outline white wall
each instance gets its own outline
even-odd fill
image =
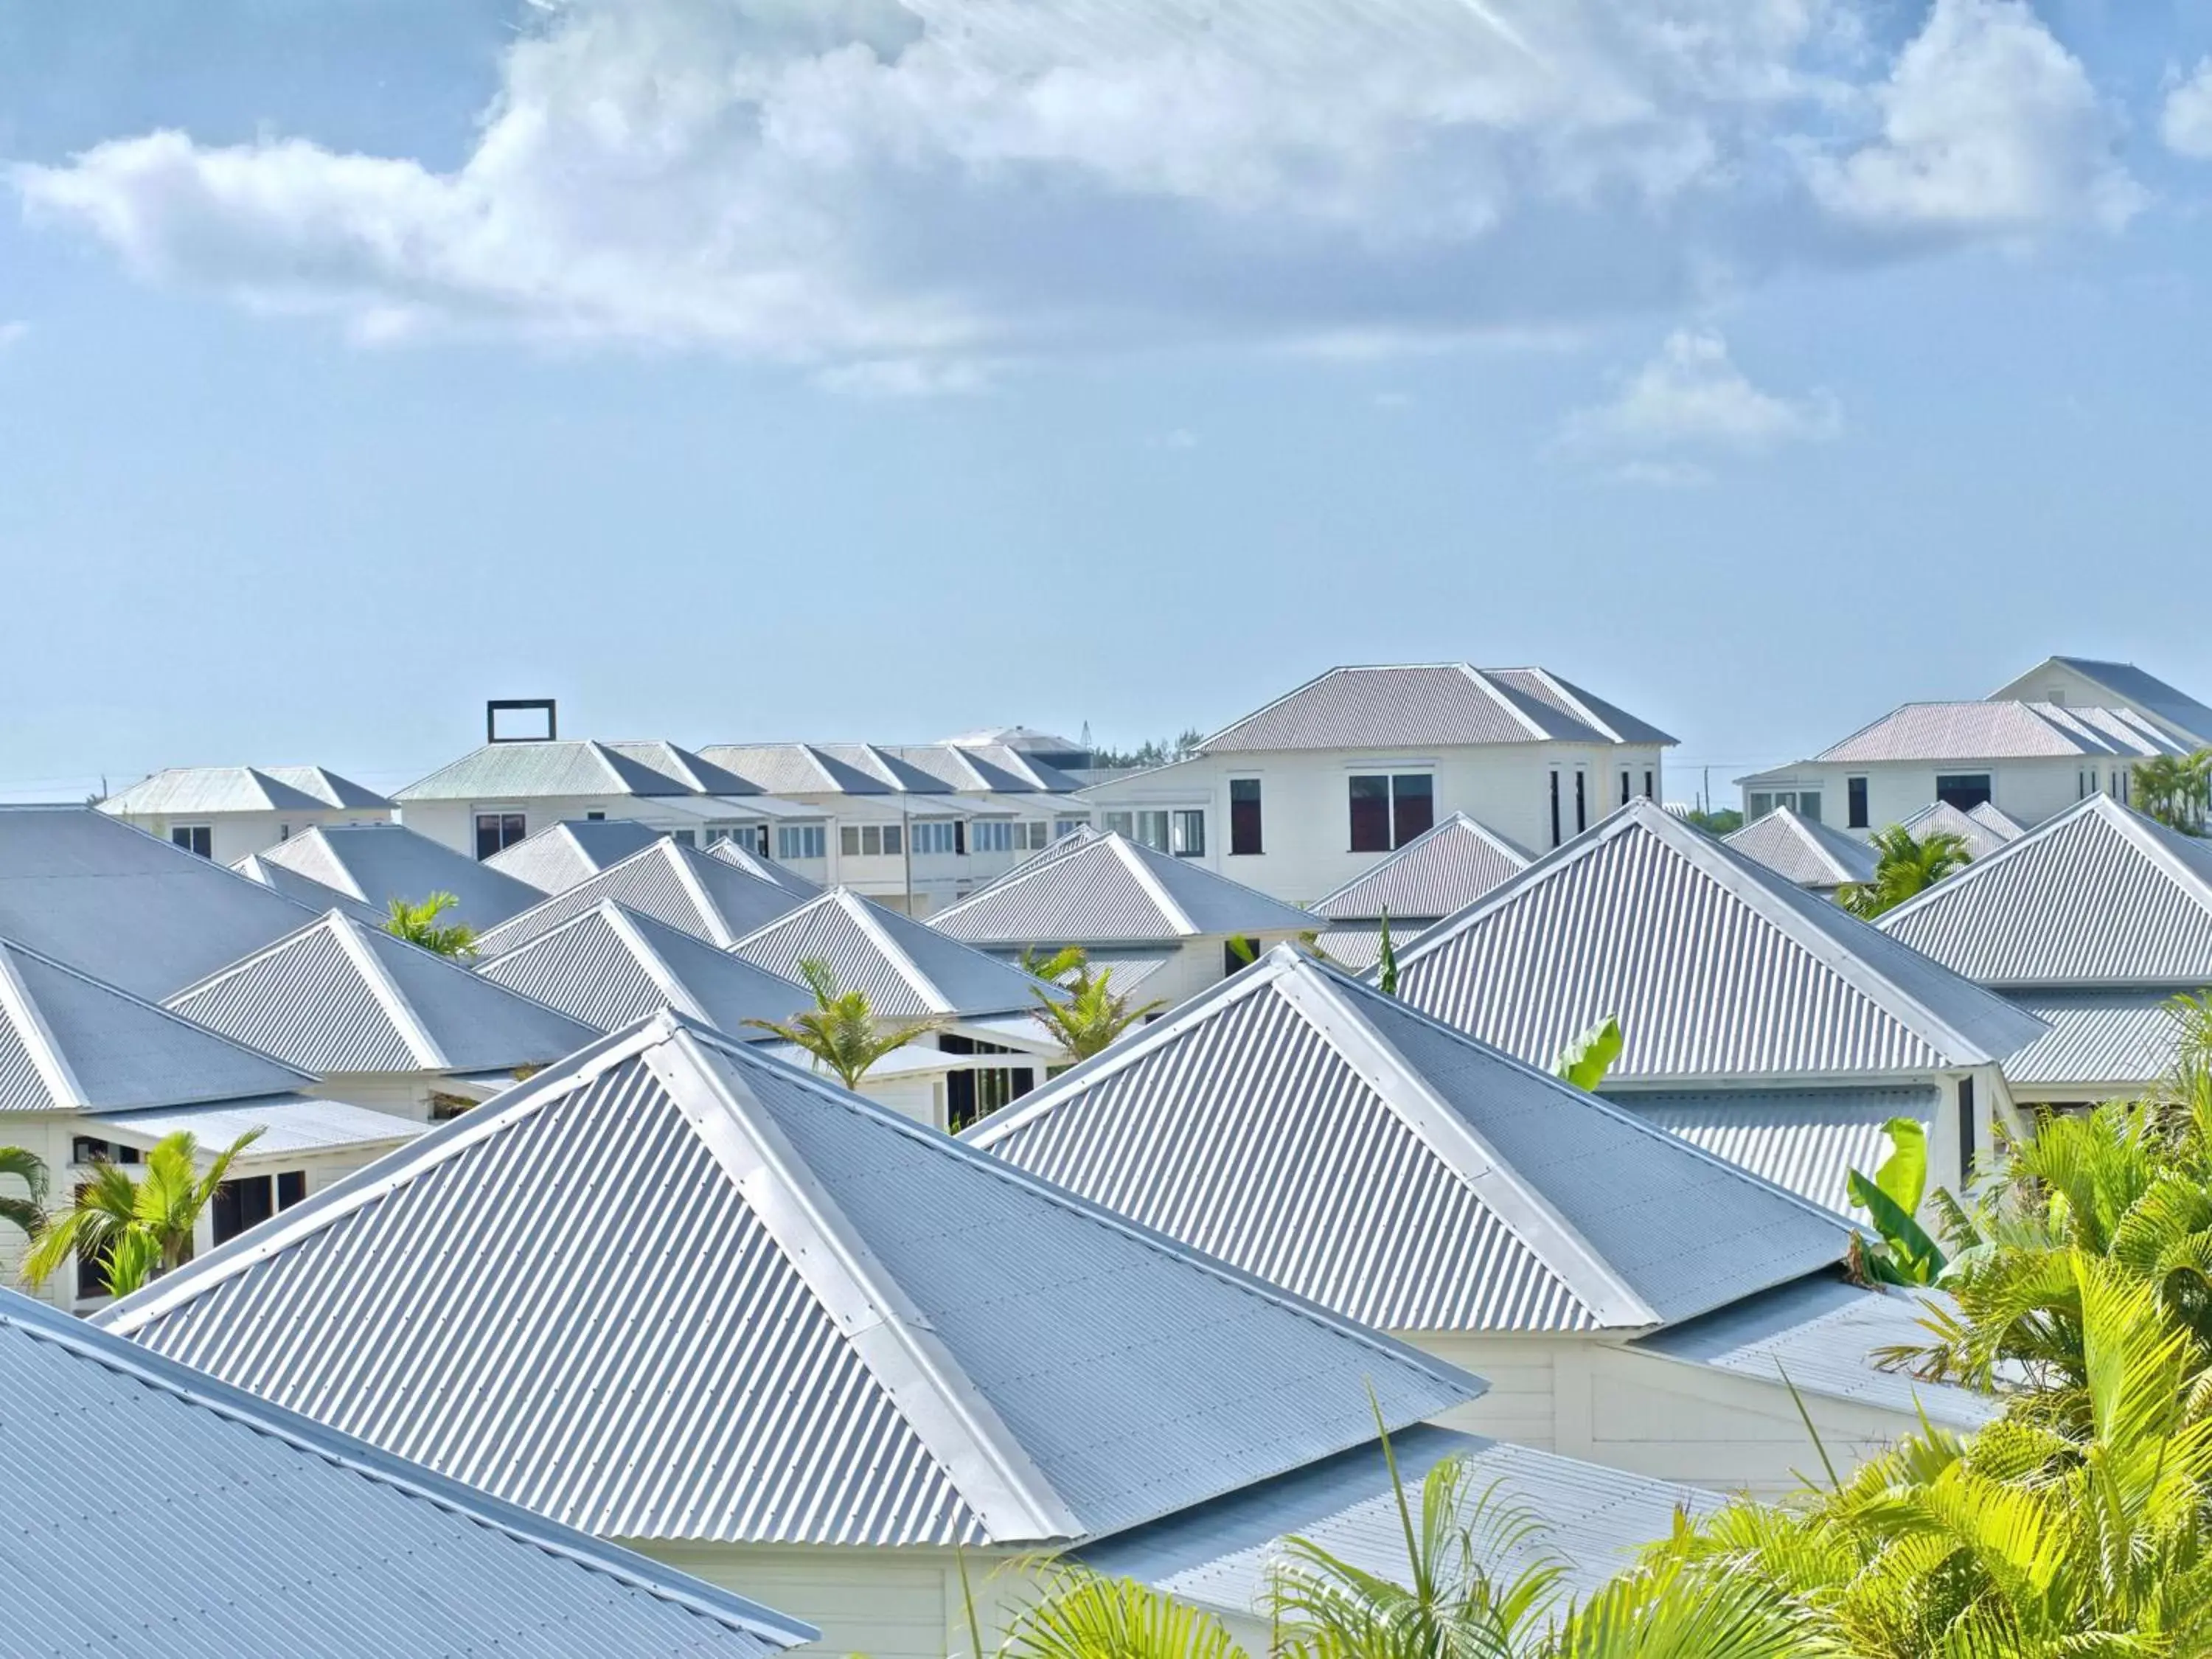
[[[211,860],[227,865],[244,857],[269,850],[287,838],[319,825],[389,823],[389,813],[331,809],[316,812],[267,812],[117,816],[167,842],[176,826],[204,824],[210,829]]]
[[[1304,750],[1206,757],[1097,787],[1085,793],[1099,823],[1107,811],[1201,806],[1206,814],[1204,866],[1292,903],[1309,903],[1355,878],[1388,854],[1351,852],[1349,779],[1354,775],[1428,772],[1434,778],[1433,815],[1437,821],[1460,811],[1535,854],[1551,848],[1550,778],[1554,767],[1561,773],[1561,836],[1576,834],[1575,778],[1578,769],[1585,777],[1584,825],[1594,823],[1620,805],[1620,771],[1629,771],[1632,794],[1640,795],[1649,770],[1655,797],[1664,798],[1659,749],[1533,743],[1396,751]],[[1262,854],[1245,856],[1230,854],[1229,783],[1249,777],[1261,783]]]
[[[2113,793],[2116,774],[2124,789],[2134,763],[2120,757],[2060,757],[2010,760],[1794,765],[1745,780],[1740,788],[1747,817],[1752,793],[1816,787],[1822,794],[1821,821],[1866,840],[1875,831],[1904,821],[1935,802],[1937,775],[1985,773],[1990,775],[1993,805],[2030,828],[2081,799],[2082,774],[2094,771],[2098,788]],[[1853,829],[1848,823],[1848,780],[1860,775],[1868,779],[1869,825]]]

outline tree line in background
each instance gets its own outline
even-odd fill
[[[1097,747],[1091,752],[1091,766],[1101,769],[1145,769],[1189,759],[1207,735],[1195,729],[1188,729],[1171,739],[1151,739],[1127,751]]]

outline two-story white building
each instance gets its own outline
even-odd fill
[[[99,802],[99,809],[195,854],[227,864],[264,852],[311,828],[391,822],[394,804],[383,796],[319,766],[228,767],[167,768]]]
[[[1335,891],[1453,813],[1463,812],[1517,845],[1540,851],[1562,844],[1628,799],[1660,798],[1662,754],[1675,738],[1541,668],[1486,670],[1451,663],[1334,668],[1204,740],[1190,758],[1095,786],[1083,793],[1101,828],[1197,862],[1279,898],[1305,904]]]

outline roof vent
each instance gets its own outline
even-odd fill
[[[550,741],[557,738],[556,701],[550,698],[541,699],[497,699],[486,702],[486,743]],[[544,717],[543,731],[501,729],[501,714],[541,713]]]

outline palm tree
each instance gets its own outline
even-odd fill
[[[848,1090],[857,1091],[862,1078],[877,1061],[916,1037],[939,1029],[943,1021],[930,1019],[880,1027],[872,1013],[865,991],[840,992],[826,963],[811,958],[799,963],[800,976],[815,998],[815,1008],[795,1014],[786,1023],[748,1019],[744,1024],[769,1032],[808,1052],[817,1064],[835,1073]]]
[[[100,1261],[108,1294],[123,1296],[191,1259],[197,1220],[226,1179],[232,1164],[263,1132],[255,1127],[212,1158],[204,1172],[198,1169],[199,1148],[190,1131],[179,1131],[163,1138],[147,1152],[140,1178],[104,1160],[94,1163],[90,1178],[80,1185],[70,1207],[42,1226],[20,1270],[27,1284],[41,1285],[75,1255]]]
[[[459,903],[455,896],[448,892],[434,892],[418,904],[395,896],[390,900],[386,931],[396,937],[447,957],[460,961],[472,960],[477,953],[475,929],[465,923],[440,924],[439,918]]]
[[[1625,1036],[1616,1016],[1607,1016],[1569,1042],[1554,1059],[1553,1073],[1575,1087],[1589,1092],[1596,1090],[1624,1050]]]
[[[1039,963],[1025,954],[1023,965],[1041,979],[1061,985],[1070,994],[1056,1000],[1040,988],[1031,991],[1037,1006],[1030,1011],[1031,1017],[1057,1041],[1071,1063],[1079,1062],[1105,1048],[1127,1030],[1166,1006],[1159,1000],[1136,1006],[1128,994],[1116,994],[1110,987],[1111,967],[1093,969],[1081,948],[1071,946]]]
[[[1917,840],[1904,825],[1892,825],[1871,836],[1879,858],[1874,878],[1869,883],[1847,884],[1838,891],[1838,902],[1849,912],[1865,920],[1877,916],[1931,886],[1972,861],[1967,844],[1958,836],[1936,831]]]
[[[26,1191],[20,1196],[0,1194],[0,1220],[9,1223],[33,1238],[46,1224],[45,1201],[49,1189],[49,1175],[44,1161],[33,1153],[21,1147],[0,1146],[0,1176],[13,1176],[21,1182]]]
[[[2193,836],[2204,833],[2208,811],[2212,810],[2212,749],[2201,748],[2186,756],[2160,756],[2136,764],[2132,770],[2135,799],[2142,811],[2168,826]]]

